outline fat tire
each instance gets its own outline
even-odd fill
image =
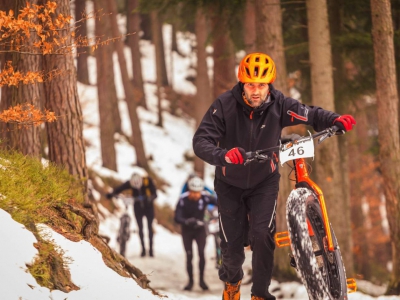
[[[336,237],[331,226],[331,232],[335,250],[328,258],[328,254],[324,251],[323,238],[326,235],[322,217],[322,213],[316,195],[310,190],[306,188],[297,188],[290,193],[287,203],[287,220],[291,242],[291,248],[296,264],[297,270],[303,283],[306,288],[310,299],[318,300],[322,299],[347,300],[347,287],[345,270]],[[315,234],[314,243],[318,242],[319,248],[314,254],[313,241],[310,239],[306,218],[308,218]],[[320,263],[317,262],[317,256]]]

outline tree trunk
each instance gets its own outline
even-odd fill
[[[89,51],[90,51],[89,47],[78,48],[77,65],[77,80],[85,84],[90,84],[89,79],[88,67],[88,63]],[[75,20],[77,21],[81,20],[84,16],[83,15],[86,11],[86,0],[75,0]],[[85,37],[87,36],[87,25],[86,21],[82,21],[76,31],[76,37],[80,36]]]
[[[97,77],[98,100],[99,116],[100,137],[102,164],[102,166],[112,170],[117,171],[117,166],[116,153],[114,143],[114,126],[110,126],[110,124],[114,124],[114,117],[112,113],[113,109],[113,106],[118,105],[115,89],[109,88],[114,85],[112,53],[112,47],[109,45],[98,47],[95,53],[96,55]],[[108,24],[109,26],[108,18],[95,19],[95,30],[96,36],[109,36],[109,32],[107,32]],[[95,2],[95,10],[98,10],[99,6],[97,2]]]
[[[287,74],[286,69],[286,64],[283,41],[282,26],[282,16],[280,0],[255,0],[255,23],[258,24],[256,30],[257,36],[256,43],[258,51],[264,52],[271,56],[276,65],[277,71],[277,77],[274,86],[284,94],[289,95],[286,78]],[[280,191],[278,196],[277,215],[277,231],[287,231],[286,210],[286,200],[294,186],[288,178],[290,169],[286,166],[280,168],[281,177],[280,186]],[[286,248],[280,249],[278,248],[275,253],[274,276],[282,280],[289,280],[296,278],[296,274],[291,266],[290,268],[288,254],[291,250]],[[282,135],[288,134],[293,130],[290,128],[286,128],[282,131]]]
[[[353,113],[355,111],[350,111],[352,108],[347,99],[348,98],[342,97],[345,84],[346,76],[344,68],[343,53],[338,49],[332,50],[333,74],[335,97],[335,102],[336,112],[343,114]],[[350,203],[351,197],[350,199],[349,158],[349,147],[349,143],[347,138],[339,138],[338,140],[340,163],[341,161],[341,169],[343,197],[343,201],[346,203]],[[343,0],[331,0],[329,3],[329,9],[331,17],[329,24],[332,39],[339,38],[342,30],[342,14]],[[346,263],[346,272],[351,275],[354,271],[354,262],[352,261]],[[349,235],[349,249],[353,249],[353,242],[352,235]],[[351,216],[348,214],[349,219],[346,224],[351,224]],[[353,254],[351,259],[354,259]]]
[[[379,134],[378,138],[380,147],[379,154],[381,162],[381,169],[385,185],[384,186],[386,201],[387,216],[389,222],[392,247],[392,258],[393,268],[386,294],[389,295],[400,295],[400,261],[399,257],[400,251],[400,151],[399,135],[398,106],[399,101],[396,83],[396,75],[394,53],[393,29],[391,11],[391,5],[389,0],[371,0],[372,26],[372,32],[374,49],[377,95],[377,109]]]
[[[107,61],[110,66],[106,73],[108,85],[108,93],[109,97],[108,100],[111,104],[111,110],[113,117],[114,132],[118,133],[122,133],[122,124],[121,115],[119,111],[119,103],[117,93],[117,89],[115,85],[114,74],[113,62],[114,50],[112,46],[105,46],[107,50],[105,54],[107,57]],[[107,36],[112,36],[110,28],[105,28]],[[105,25],[106,24],[110,25],[109,19],[105,17],[103,21]]]
[[[35,126],[31,125],[25,128],[18,128],[16,125],[11,132],[11,147],[16,150],[23,153],[24,155],[28,155],[39,158],[41,157],[41,153],[40,126]],[[34,105],[37,109],[42,109],[41,98],[39,90],[39,84],[29,84],[27,85],[23,84],[18,87],[10,87],[13,91],[13,98],[11,103],[12,107],[18,104],[28,103]],[[16,64],[16,71],[24,72],[40,70],[39,65],[41,60],[39,56],[20,54],[14,54],[14,61]]]
[[[150,15],[147,13],[143,14],[140,14],[141,23],[140,24],[140,28],[142,29],[143,33],[143,34],[141,37],[141,39],[150,41],[152,40],[151,33],[151,26]]]
[[[126,0],[127,10],[127,32],[133,34],[128,36],[127,37],[127,44],[131,50],[132,59],[133,79],[133,84],[136,102],[145,108],[147,107],[145,96],[143,79],[142,72],[141,60],[140,43],[140,23],[141,21],[139,12],[134,11],[137,9],[139,1],[137,0]]]
[[[114,133],[122,133],[122,124],[121,117],[119,109],[119,104],[115,82],[114,70],[113,65],[113,60],[114,50],[112,46],[108,45],[104,45],[98,48],[99,49],[102,47],[106,49],[99,54],[95,52],[96,60],[96,64],[101,63],[101,66],[97,66],[98,70],[103,70],[104,73],[100,75],[102,78],[107,78],[106,85],[99,88],[104,91],[108,98],[107,97],[110,106],[108,112],[112,114],[112,118],[111,122],[104,124],[113,124]],[[103,30],[104,39],[110,38],[112,35],[110,18],[103,17],[94,21],[96,21],[96,27],[98,23],[101,27],[102,32]],[[98,6],[101,4],[94,0],[95,10],[99,10],[102,6]],[[99,55],[102,57],[99,63],[98,59]],[[97,80],[97,86],[99,86],[99,82]],[[112,139],[112,140],[114,144],[114,139]]]
[[[357,274],[362,274],[363,278],[367,279],[373,277],[373,268],[370,263],[373,258],[370,254],[372,242],[367,238],[370,232],[366,232],[365,223],[365,219],[362,208],[362,200],[366,195],[370,196],[370,191],[365,188],[363,184],[364,174],[360,174],[367,164],[366,156],[371,146],[372,141],[367,134],[371,126],[366,113],[365,101],[359,99],[355,101],[356,108],[354,116],[357,121],[357,125],[354,130],[356,134],[348,135],[349,143],[348,152],[352,154],[352,158],[349,162],[349,168],[354,172],[351,180],[353,188],[351,190],[352,206],[351,213],[352,229],[352,234],[354,242],[353,248],[354,258],[354,268]],[[368,180],[373,180],[372,176],[368,176]],[[378,184],[374,179],[374,185]]]
[[[82,180],[88,178],[82,129],[83,129],[82,117],[82,113],[77,91],[76,80],[76,71],[72,54],[64,55],[47,55],[43,57],[43,64],[45,73],[57,69],[63,71],[63,75],[54,78],[50,81],[44,82],[45,102],[45,108],[55,112],[56,116],[60,116],[56,122],[50,123],[46,123],[48,137],[49,159],[58,165],[64,167],[73,175]],[[57,4],[56,14],[62,14],[66,16],[70,14],[69,0],[60,0]],[[84,193],[87,202],[87,183],[85,180],[84,185]],[[58,33],[63,37],[63,30]]]
[[[14,124],[2,124],[1,128],[2,132],[2,138],[5,139],[1,147],[8,147],[24,154],[39,158],[41,154],[40,127],[31,125],[22,128]],[[2,88],[2,100],[1,109],[7,109],[11,106],[27,103],[34,105],[38,109],[42,109],[40,99],[39,84],[21,84],[18,87],[10,86]],[[11,61],[15,71],[23,73],[30,71],[40,71],[40,57],[35,55],[30,55],[18,53],[5,53],[2,68],[6,61]],[[5,11],[12,9],[17,17],[20,10],[26,6],[26,2],[21,0],[12,1],[8,0],[1,3],[2,5],[1,9]],[[37,4],[36,0],[30,4]]]
[[[197,42],[196,50],[197,58],[197,64],[196,87],[197,91],[195,101],[196,127],[201,123],[202,118],[206,112],[212,101],[211,92],[210,80],[208,74],[206,46],[208,34],[207,30],[206,17],[203,10],[199,9],[196,14],[195,27],[195,31]],[[196,156],[194,163],[194,168],[195,172],[204,176],[204,171],[205,165],[204,161]]]
[[[237,80],[235,72],[235,56],[233,43],[227,30],[227,14],[225,10],[220,13],[212,12],[212,33],[213,55],[214,66],[213,85],[213,98],[215,99],[221,94],[232,88],[236,84]]]
[[[244,23],[244,38],[245,50],[247,54],[254,52],[256,52],[257,47],[256,46],[256,20],[255,1],[257,0],[247,0],[245,6],[246,4]],[[260,25],[264,23],[264,22],[260,24]]]
[[[174,51],[178,53],[180,53],[179,50],[177,40],[177,32],[176,27],[178,27],[174,24],[172,24],[171,41],[171,52]]]
[[[136,111],[137,107],[134,96],[134,89],[129,77],[127,69],[127,65],[126,60],[124,54],[124,46],[123,41],[119,39],[115,41],[114,45],[117,52],[123,86],[124,86],[125,95],[125,99],[127,103],[129,116],[130,117],[132,134],[132,143],[135,149],[136,155],[136,161],[137,165],[150,171],[146,157],[143,143],[139,119]],[[102,3],[101,7],[107,7],[110,13],[110,18],[112,34],[115,38],[116,37],[121,35],[119,31],[117,22],[116,18],[117,12],[116,3],[113,1],[99,0],[98,4]]]
[[[164,50],[163,43],[162,32],[160,29],[161,26],[159,20],[159,15],[157,11],[150,12],[152,33],[152,38],[155,51],[154,50],[155,58],[156,78],[156,82],[158,102],[158,121],[157,126],[163,127],[162,109],[162,105],[163,74],[163,70],[162,66],[165,65],[165,57],[163,60],[164,53],[163,48]],[[164,65],[163,63],[164,60]]]
[[[169,86],[166,63],[164,45],[163,37],[163,33],[162,29],[163,25],[162,17],[158,10],[154,10],[150,13],[151,27],[152,41],[155,47],[156,55],[156,60],[157,68],[161,69],[157,72],[160,72],[161,86],[165,87]]]
[[[327,205],[330,220],[332,224],[341,249],[342,254],[346,268],[353,269],[353,264],[351,242],[350,221],[350,209],[349,204],[344,201],[343,189],[341,188],[343,184],[340,166],[340,162],[338,142],[337,138],[333,138],[317,147],[315,164],[316,166],[317,182],[323,190]],[[326,0],[306,0],[307,9],[310,57],[311,70],[312,94],[313,104],[323,107],[325,109],[335,111],[333,84],[333,75],[330,39]]]
[[[11,139],[11,137],[10,124],[2,122],[0,122],[0,141],[1,139],[0,148],[3,149],[10,149],[11,147],[10,143]],[[2,86],[1,89],[1,96],[0,111],[6,110],[10,107],[11,103],[12,96],[11,91],[12,91],[11,87],[6,86]],[[2,61],[2,66],[4,65]]]

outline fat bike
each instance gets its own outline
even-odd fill
[[[318,144],[335,135],[341,134],[338,127],[333,126],[315,134],[302,137],[296,134],[282,137],[279,146],[253,152],[248,152],[245,164],[255,161],[260,162],[277,159],[275,151],[279,150],[279,159],[281,164],[293,162],[291,167],[294,174],[295,186],[288,198],[286,208],[286,216],[288,231],[276,233],[275,240],[277,247],[291,246],[290,263],[297,271],[308,293],[310,299],[315,300],[325,299],[334,300],[348,300],[348,293],[355,292],[357,288],[354,278],[347,278],[339,246],[328,216],[324,195],[320,187],[310,179],[308,167],[305,158],[314,157],[314,139],[318,138]]]

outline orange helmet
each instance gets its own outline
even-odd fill
[[[276,70],[274,61],[267,55],[263,53],[252,53],[245,56],[242,60],[239,65],[238,72],[238,78],[240,82],[245,83],[273,83],[276,78]]]

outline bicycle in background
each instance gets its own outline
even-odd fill
[[[129,206],[133,205],[134,201],[133,197],[129,197],[124,195],[118,195],[114,197],[121,200],[124,202],[125,210],[123,214],[120,218],[120,223],[118,231],[117,241],[119,245],[119,253],[123,256],[125,257],[126,247],[126,245],[130,238],[130,235],[132,231],[130,228],[131,224],[131,218],[128,212]]]
[[[220,240],[219,229],[219,217],[218,210],[217,206],[213,205],[208,205],[206,212],[205,219],[207,226],[206,225],[207,234],[209,234],[213,235],[215,244],[216,256],[215,255],[216,263],[216,268],[218,269],[221,267],[222,263],[222,255],[220,246],[221,238]]]

